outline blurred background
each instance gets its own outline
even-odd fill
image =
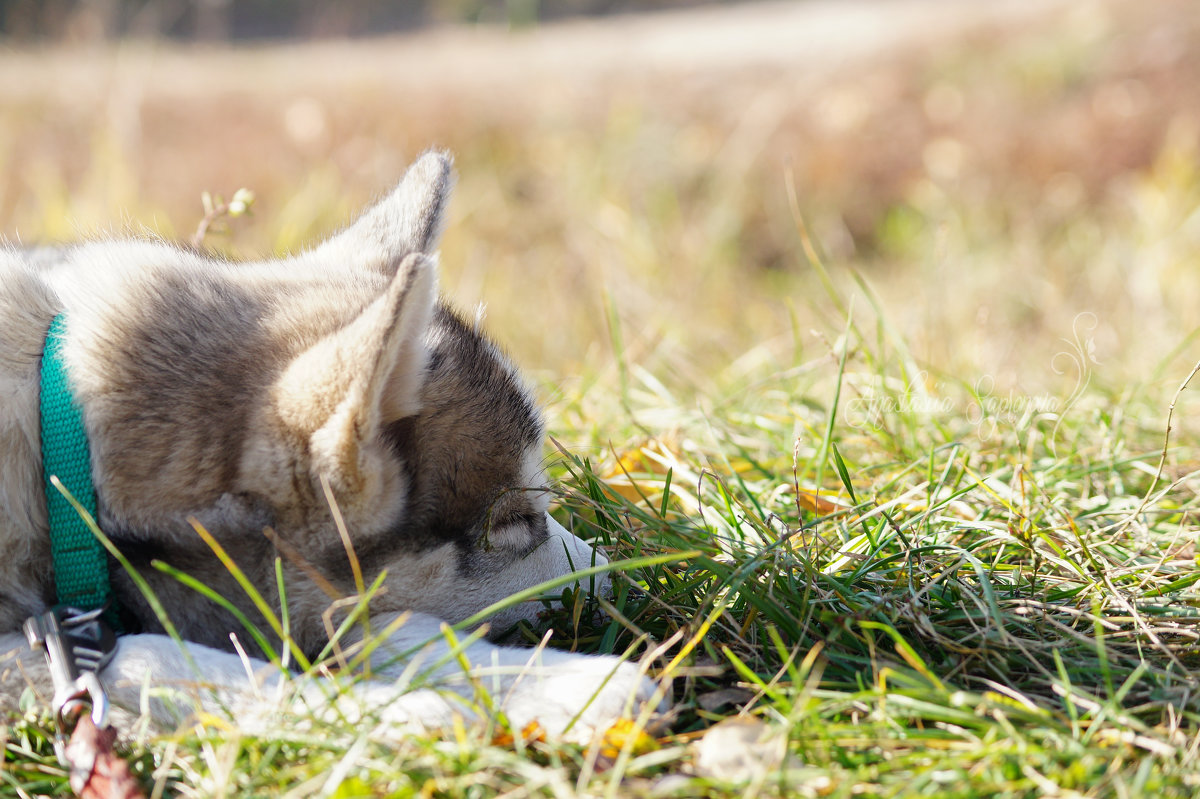
[[[1068,351],[1086,359],[1090,385],[1117,394],[1130,382],[1159,387],[1167,398],[1195,360],[1200,291],[1200,14],[1193,0],[822,0],[734,3],[614,0],[428,0],[406,3],[224,0],[0,0],[0,233],[15,242],[58,241],[112,233],[190,238],[204,213],[200,195],[254,191],[253,215],[209,234],[205,246],[246,259],[309,247],[394,183],[410,160],[431,145],[454,151],[460,177],[442,250],[443,290],[463,306],[487,303],[487,325],[523,365],[556,391],[602,393],[631,378],[646,390],[709,394],[760,386],[790,390],[771,376],[836,368],[837,353],[848,347],[847,369],[889,370],[934,392],[989,379],[994,391],[1070,393],[1079,380],[1054,359]]]
[[[698,6],[715,0],[403,0],[354,0],[332,3],[315,0],[3,0],[0,5],[5,30],[14,37],[71,40],[136,36],[166,36],[182,39],[220,41],[251,38],[363,36],[417,29],[435,24],[490,23],[517,26],[574,16],[596,15]]]

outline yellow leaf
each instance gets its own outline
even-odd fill
[[[675,443],[658,438],[650,438],[617,455],[616,463],[601,474],[609,488],[631,502],[640,502],[643,498],[657,493],[658,487],[647,480],[637,478],[652,475],[665,476],[670,469],[670,465],[680,459],[681,452]]]
[[[797,502],[804,509],[822,516],[830,515],[837,512],[848,511],[851,507],[831,500],[816,493],[800,490],[797,495]]]
[[[617,758],[624,749],[628,748],[632,755],[640,755],[658,749],[658,742],[644,731],[642,727],[627,719],[621,719],[616,722],[605,732],[601,745],[600,753],[602,757],[613,760]]]

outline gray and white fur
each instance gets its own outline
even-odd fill
[[[137,710],[147,685],[180,688],[176,701],[147,703],[160,722],[170,723],[197,709],[225,708],[243,725],[258,724],[286,694],[295,702],[331,701],[329,691],[268,666],[234,617],[151,564],[160,560],[201,580],[265,630],[260,612],[194,529],[197,523],[209,531],[274,607],[280,607],[274,563],[282,561],[291,634],[309,658],[325,648],[331,598],[356,594],[354,570],[324,487],[332,493],[366,582],[385,572],[384,590],[370,602],[372,631],[383,630],[409,615],[373,654],[372,680],[357,685],[349,695],[368,711],[391,721],[438,725],[466,709],[453,696],[474,691],[440,630],[515,592],[606,559],[548,516],[541,416],[515,368],[479,330],[437,299],[435,250],[453,180],[449,157],[433,151],[416,160],[394,191],[342,232],[308,252],[281,260],[234,264],[157,241],[103,241],[52,250],[0,249],[0,561],[0,709],[11,708],[28,683],[49,697],[44,670],[18,635],[22,620],[55,604],[55,590],[42,483],[38,411],[39,373],[44,337],[54,315],[66,314],[64,358],[89,436],[101,527],[151,586],[187,645],[175,644],[125,571],[110,561],[114,592],[138,633],[125,636],[101,680],[115,703]],[[632,664],[610,657],[501,646],[479,639],[464,650],[472,671],[515,725],[536,720],[551,732],[584,737],[651,698],[655,686]],[[525,602],[489,620],[494,633],[535,615],[541,605]],[[439,689],[405,689],[413,673]]]

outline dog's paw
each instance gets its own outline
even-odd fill
[[[637,665],[611,656],[591,656],[546,651],[514,678],[504,680],[491,695],[514,729],[521,730],[535,723],[549,735],[584,744],[622,718],[637,717],[655,698],[658,685],[641,673]],[[666,711],[666,700],[660,696],[654,711]],[[487,676],[481,676],[481,684],[488,689]]]

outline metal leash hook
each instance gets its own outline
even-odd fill
[[[108,606],[88,611],[67,606],[60,606],[25,621],[24,632],[32,649],[44,651],[55,688],[53,708],[56,726],[55,751],[61,764],[68,769],[70,786],[81,799],[144,799],[144,795],[126,762],[114,752],[116,730],[108,725],[109,701],[97,674],[111,659],[117,648],[117,636],[102,617]]]
[[[97,675],[116,652],[117,640],[114,632],[102,618],[107,607],[86,611],[67,606],[60,606],[25,621],[24,632],[32,649],[44,651],[55,688],[53,708],[56,726],[55,751],[61,764],[68,769],[70,786],[81,799],[145,799],[126,762],[113,751],[117,731],[108,725],[109,701]]]
[[[56,725],[55,751],[62,766],[73,768],[67,756],[67,740],[82,716],[90,710],[91,719],[97,729],[102,730],[107,726],[109,702],[97,675],[115,653],[117,641],[114,631],[101,619],[106,607],[88,611],[66,606],[59,606],[40,615],[31,617],[24,623],[24,631],[31,648],[44,651],[55,689],[52,706]]]

